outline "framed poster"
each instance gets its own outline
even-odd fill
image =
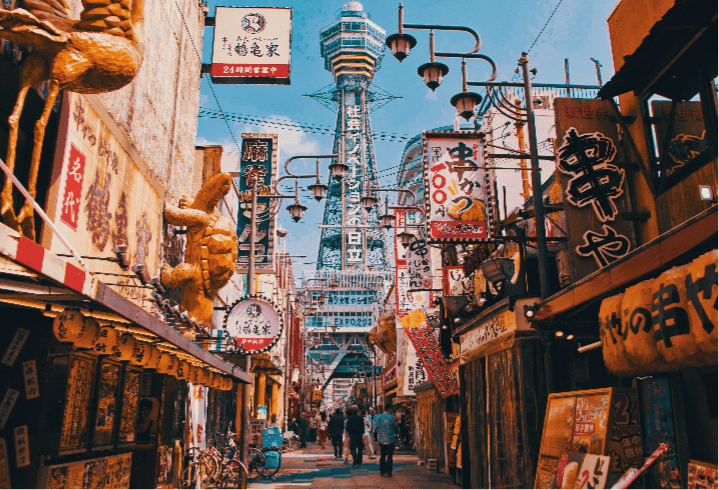
[[[138,416],[135,431],[135,441],[139,444],[155,444],[157,435],[157,429],[159,421],[159,399],[152,397],[140,397],[138,405]]]
[[[137,411],[139,395],[140,379],[143,372],[126,367],[124,371],[123,379],[122,398],[120,418],[119,422],[118,443],[133,443],[135,440],[135,429],[137,418]]]
[[[118,404],[122,365],[116,362],[108,359],[103,359],[100,364],[97,394],[97,404],[95,412],[93,439],[93,448],[110,446],[114,443],[113,435],[116,417],[118,417]]]
[[[426,223],[429,243],[474,241],[487,237],[487,218],[485,207],[491,192],[488,176],[485,168],[483,134],[464,132],[423,132],[424,174],[424,198],[426,205]]]
[[[74,355],[69,358],[69,369],[65,393],[65,402],[59,448],[59,453],[77,452],[87,449],[87,436],[89,428],[89,419],[90,407],[96,363],[96,358]]]

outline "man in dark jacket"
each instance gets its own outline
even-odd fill
[[[303,411],[300,416],[299,423],[301,448],[307,448],[308,432],[308,423],[306,415]]]
[[[335,459],[342,459],[342,445],[345,419],[341,409],[337,408],[331,418],[328,425],[328,429],[334,449]]]
[[[358,414],[359,410],[357,406],[355,405],[351,407],[349,419],[347,421],[347,429],[350,439],[350,449],[353,459],[353,466],[361,466],[362,462],[364,446],[363,439],[363,435],[365,430],[364,419]]]

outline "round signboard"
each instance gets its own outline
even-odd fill
[[[261,296],[254,295],[241,298],[234,302],[229,308],[224,321],[225,327],[231,337],[235,339],[240,349],[246,353],[258,353],[267,351],[278,341],[282,330],[282,322],[275,306],[271,301]]]

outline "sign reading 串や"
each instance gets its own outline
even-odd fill
[[[419,309],[411,312],[400,319],[406,333],[414,346],[418,356],[429,377],[443,398],[459,393],[459,389],[450,369],[445,360],[436,337],[428,321],[424,310]]]
[[[253,180],[257,179],[257,191],[258,197],[256,209],[258,216],[263,216],[267,214],[270,200],[261,196],[272,194],[272,184],[277,178],[277,166],[279,150],[278,145],[278,135],[272,134],[242,133],[242,139],[241,166],[239,180],[239,211],[237,225],[238,247],[238,273],[246,273],[249,262]],[[272,212],[268,218],[258,220],[254,246],[256,258],[255,265],[258,270],[272,270],[274,266],[272,257],[274,256],[274,239],[276,220]]]
[[[290,56],[292,8],[224,7],[218,7],[216,8],[211,73],[213,83],[256,84],[290,84]]]
[[[627,194],[624,190],[625,164],[625,152],[618,150],[615,143],[619,140],[616,122],[609,118],[607,101],[556,98],[555,105],[557,136],[557,176],[564,193],[565,211],[572,257],[572,281],[576,281],[606,266],[629,252],[633,245],[632,223],[622,218],[622,213],[628,211]]]
[[[266,352],[278,341],[282,330],[282,323],[276,308],[269,300],[256,296],[246,296],[236,301],[231,306],[225,318],[225,327],[231,337],[235,339],[240,349],[246,353],[255,353]]]
[[[463,242],[487,237],[487,223],[485,207],[488,197],[482,138],[480,133],[423,132],[426,221],[428,239],[429,243],[446,242]]]

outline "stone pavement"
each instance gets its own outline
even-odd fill
[[[254,490],[275,489],[292,489],[296,488],[319,489],[331,488],[336,489],[400,489],[404,488],[419,489],[429,488],[436,489],[455,489],[460,488],[453,484],[451,476],[430,471],[424,466],[419,466],[415,451],[395,452],[393,477],[381,477],[379,471],[379,457],[370,460],[365,454],[362,466],[358,467],[343,464],[343,460],[335,460],[332,448],[329,444],[323,449],[316,445],[310,444],[308,448],[283,454],[281,469],[272,480],[260,479],[250,484],[249,488]]]

